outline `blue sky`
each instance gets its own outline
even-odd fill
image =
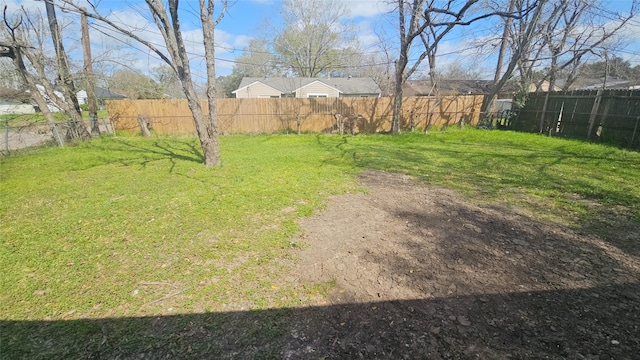
[[[225,75],[231,72],[233,61],[241,52],[250,39],[262,36],[265,30],[264,22],[268,20],[278,25],[282,1],[278,0],[237,0],[230,6],[226,15],[216,30],[216,56],[219,60],[216,67],[218,75]],[[473,42],[489,39],[492,33],[498,33],[489,21],[478,26],[463,28],[450,34],[440,46],[439,66],[444,67],[449,63],[456,61],[475,70],[480,70],[487,78],[495,66],[495,53],[498,49],[489,47],[478,51]],[[390,8],[386,1],[366,0],[340,0],[350,11],[349,19],[357,26],[359,43],[366,52],[378,52],[378,33],[384,33],[392,44],[396,43],[396,15],[389,14]],[[91,32],[94,57],[109,56],[122,59],[122,63],[133,68],[145,71],[162,63],[157,56],[138,44],[134,44],[124,37],[110,32],[95,25]],[[142,37],[156,44],[162,44],[162,38],[153,24],[143,1],[135,0],[102,0],[99,5],[105,14],[110,12],[113,19],[117,19],[136,31]],[[197,0],[181,0],[181,22],[194,69],[195,76],[204,79],[202,39],[197,11],[198,5]],[[633,20],[622,35],[618,54],[631,61],[633,65],[640,65],[640,17]],[[75,21],[67,15],[60,14],[70,25],[65,28],[65,37],[68,44],[67,48],[79,55],[79,32]],[[8,4],[10,13],[22,5],[30,9],[43,9],[43,3],[35,0],[0,0],[0,4]],[[628,10],[631,5],[631,0],[606,1],[608,10]]]

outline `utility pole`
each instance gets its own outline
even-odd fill
[[[91,129],[91,136],[100,136],[100,131],[98,123],[97,110],[98,110],[97,99],[95,92],[95,79],[92,67],[91,50],[88,24],[88,20],[85,12],[81,12],[81,30],[83,51],[84,63],[83,71],[85,79],[85,90],[87,95],[87,99]]]

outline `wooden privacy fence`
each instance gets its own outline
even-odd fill
[[[630,148],[640,148],[640,90],[582,90],[584,91],[550,92],[546,110],[543,115],[543,109],[546,93],[535,93],[531,94],[525,106],[513,120],[511,127],[515,130],[531,132],[541,132],[552,135],[594,140],[611,143]]]
[[[220,133],[270,133],[291,131],[330,132],[372,133],[390,130],[393,107],[393,98],[318,98],[302,99],[292,98],[246,99],[218,99],[217,106]],[[141,126],[147,126],[158,134],[183,134],[196,132],[186,99],[170,99],[168,100],[115,100],[106,102],[108,111],[117,130],[140,131]],[[438,100],[432,97],[408,97],[403,99],[402,116],[402,125],[405,129],[424,128],[427,123],[435,125],[477,124],[483,96],[449,96]],[[206,114],[207,103],[204,99],[201,103]]]

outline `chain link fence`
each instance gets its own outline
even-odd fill
[[[59,133],[64,143],[71,141],[72,139],[69,133],[69,126],[68,122],[57,122],[52,125],[44,123],[10,124],[9,120],[5,120],[0,123],[0,153],[5,155],[22,149],[41,146],[57,146],[57,142],[54,136],[54,128]],[[115,134],[114,126],[110,118],[103,118],[98,119],[100,132],[104,134]],[[87,128],[87,132],[91,130],[91,125],[89,121],[84,121],[83,125]]]

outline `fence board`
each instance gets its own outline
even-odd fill
[[[512,123],[513,130],[532,132],[542,132],[546,134],[575,138],[588,139],[616,144],[630,148],[640,148],[640,90],[589,90],[587,91],[555,92],[550,93],[548,104],[541,129],[540,117],[546,93],[532,93],[526,103]]]
[[[320,98],[302,99],[292,98],[270,99],[218,99],[217,108],[220,133],[271,133],[285,131],[297,131],[299,125],[301,131],[318,132],[329,132],[336,131],[336,115],[339,114],[352,125],[353,132],[370,133],[390,130],[393,105],[393,98],[357,98]],[[146,117],[156,133],[165,134],[183,134],[196,132],[186,99],[169,99],[167,100],[114,100],[105,102],[117,130],[139,131],[138,116]],[[482,96],[450,96],[442,98],[439,104],[434,97],[408,97],[403,99],[402,116],[402,128],[424,128],[430,117],[432,125],[453,125],[461,123],[476,125],[479,119],[479,113],[482,102]],[[202,100],[201,105],[206,114],[207,102]]]

